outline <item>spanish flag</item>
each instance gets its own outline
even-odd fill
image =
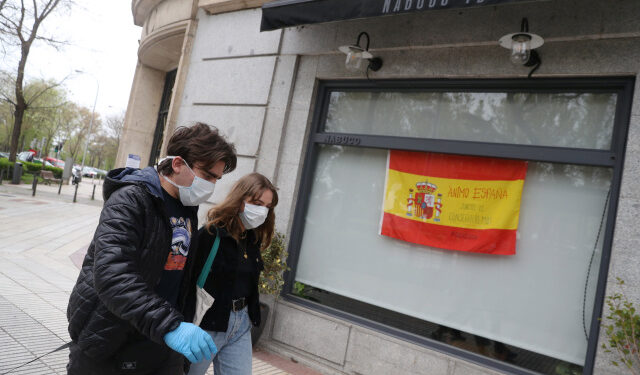
[[[405,241],[444,249],[502,255],[514,255],[522,191],[527,168],[527,161],[391,150],[388,156],[387,178],[385,191],[381,234]]]

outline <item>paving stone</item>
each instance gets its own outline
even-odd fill
[[[66,309],[70,294],[78,274],[78,270],[69,259],[70,255],[88,246],[93,236],[99,217],[100,207],[96,206],[38,199],[27,197],[12,197],[2,193],[4,188],[0,185],[0,226],[12,230],[0,232],[0,347],[2,351],[0,358],[0,374],[45,354],[69,341],[66,317]],[[66,349],[47,355],[12,372],[17,375],[54,374],[65,374],[69,351]],[[288,373],[254,357],[252,365],[254,375],[287,375]],[[33,226],[32,218],[36,216],[56,219],[42,221],[38,227]],[[213,374],[212,366],[207,373]]]

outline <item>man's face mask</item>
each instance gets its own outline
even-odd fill
[[[182,186],[177,184],[164,175],[161,176],[168,182],[179,189],[179,194],[180,200],[184,206],[196,206],[207,201],[214,191],[215,183],[208,181],[197,176],[185,161],[181,158],[185,165],[194,176],[194,180],[190,186]],[[177,156],[167,156],[164,160],[177,158]]]

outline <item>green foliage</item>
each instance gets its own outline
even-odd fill
[[[278,295],[280,292],[284,283],[283,273],[289,269],[286,263],[287,254],[284,234],[276,231],[273,237],[271,244],[262,253],[262,257],[264,264],[264,269],[260,275],[259,286],[259,292],[265,294]]]
[[[62,177],[63,169],[61,168],[50,166],[46,166],[43,168],[42,169],[53,172],[54,177],[56,178],[60,178]]]
[[[26,173],[21,176],[21,183],[26,184],[32,184],[33,182],[34,175],[31,173]],[[38,184],[42,183],[43,181],[44,180],[40,177],[36,177],[38,178]]]
[[[23,172],[22,181],[26,183],[26,182],[31,183],[33,178],[30,174],[41,171],[42,169],[47,170],[53,172],[55,178],[62,178],[63,169],[55,167],[50,166],[46,166],[43,168],[42,164],[29,162],[19,161],[23,166]],[[0,169],[4,170],[9,169],[11,174],[13,170],[14,163],[9,161],[7,158],[0,158]],[[5,174],[5,178],[9,178]],[[42,181],[41,177],[38,181]]]
[[[42,168],[42,164],[30,162],[21,161],[17,161],[23,164],[23,173],[28,173],[39,172]]]
[[[7,158],[0,158],[0,169],[5,169],[8,167],[13,168],[13,164],[15,163],[9,161]]]
[[[84,148],[90,136],[84,165],[110,169],[114,166],[124,121],[124,113],[108,117],[104,124],[99,114],[72,102],[66,90],[52,79],[35,79],[25,82],[24,89],[25,98],[29,103],[28,108],[25,112],[21,126],[17,153],[33,147],[43,156],[55,156],[63,160],[71,156],[77,164],[82,160]],[[12,131],[14,124],[14,109],[10,102],[0,100],[0,151],[9,151]],[[15,76],[0,76],[0,99],[3,92],[12,93]]]
[[[302,297],[304,297],[304,293],[305,291],[306,285],[300,282],[296,281],[294,284],[293,291],[293,293]]]
[[[18,161],[23,164],[23,173],[31,173],[38,172],[44,169],[52,172],[56,178],[61,178],[63,171],[63,169],[55,167],[49,166],[44,166],[40,163],[35,163],[22,161]]]
[[[640,374],[640,355],[638,348],[640,341],[640,316],[631,302],[622,293],[616,293],[606,298],[606,303],[609,309],[609,313],[606,317],[608,325],[603,322],[603,326],[606,336],[606,341],[601,345],[606,352],[615,353],[618,359],[610,361],[614,366],[625,367],[633,374]],[[618,278],[618,285],[624,285],[624,281]]]
[[[557,365],[555,369],[555,375],[582,375],[583,373],[582,367],[574,364],[566,363],[562,363],[558,365]]]
[[[2,171],[2,178],[5,180],[11,180],[13,172],[13,168],[14,164],[13,162],[10,162],[8,158],[0,158],[0,171]]]
[[[310,298],[307,294],[307,293],[310,289],[310,287],[303,283],[296,281],[294,284],[293,290],[293,294],[294,294],[302,298],[304,298],[309,299]]]

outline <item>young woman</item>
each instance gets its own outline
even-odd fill
[[[205,314],[200,326],[212,336],[218,350],[213,360],[216,375],[251,375],[252,362],[251,325],[260,325],[260,315],[258,285],[259,275],[263,267],[260,251],[269,245],[273,236],[275,217],[273,210],[278,201],[276,189],[266,177],[256,172],[240,178],[223,202],[210,210],[207,215],[207,222],[198,234],[198,245],[195,268],[198,274],[194,278],[198,277],[215,240],[216,235],[220,236],[219,248],[204,286],[204,290],[214,297],[214,304]],[[192,364],[188,375],[205,374],[212,360],[205,360]],[[196,296],[190,299],[192,306]]]

